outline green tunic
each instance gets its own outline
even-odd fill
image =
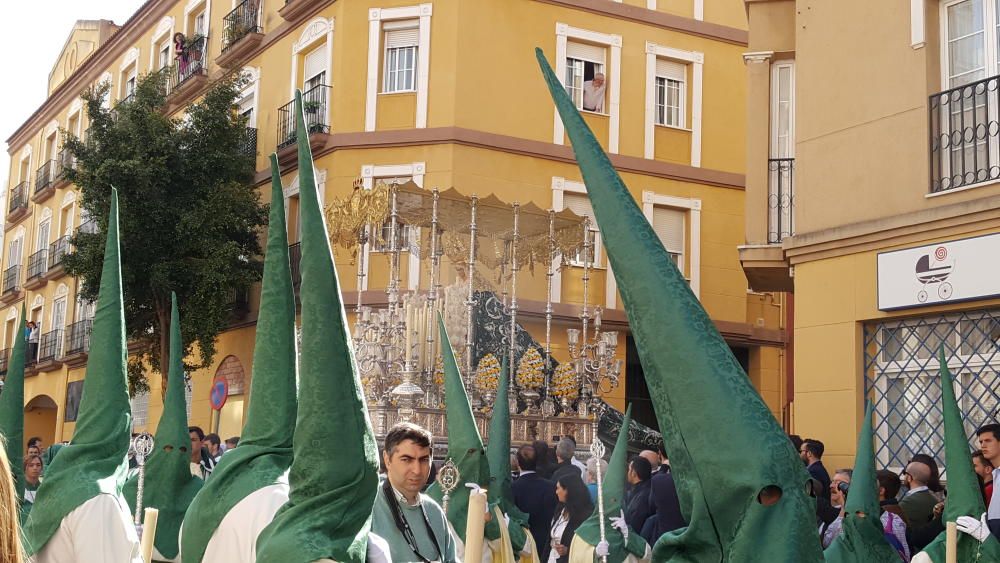
[[[411,506],[405,502],[399,503],[402,514],[413,532],[417,546],[421,554],[434,561],[441,561],[445,563],[458,563],[455,540],[449,531],[447,522],[443,509],[429,496],[420,494],[420,503],[427,515],[427,519],[443,554],[438,553],[433,540],[427,533],[427,528],[419,506]],[[384,538],[390,547],[391,559],[394,563],[404,563],[421,561],[407,543],[397,526],[381,485],[375,500],[372,523],[372,533]]]

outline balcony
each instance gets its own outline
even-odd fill
[[[285,5],[278,10],[278,14],[285,20],[293,24],[301,21],[312,14],[316,9],[325,4],[322,0],[285,0]]]
[[[330,87],[326,85],[318,85],[302,93],[305,122],[308,129],[311,149],[315,150],[325,145],[330,131],[328,110],[329,106]],[[296,142],[296,122],[294,108],[294,100],[278,109],[278,118],[277,145],[279,161],[282,165],[290,164],[296,157],[294,146]]]
[[[97,234],[99,230],[98,222],[94,219],[88,219],[81,224],[77,229],[77,233],[92,234]]]
[[[237,287],[230,290],[229,299],[226,305],[227,310],[231,312],[231,322],[235,324],[245,319],[250,310],[249,303],[249,288],[243,287]]]
[[[178,61],[169,71],[167,103],[165,109],[168,116],[185,106],[200,94],[208,82],[207,64],[207,38],[203,36],[196,36],[186,42],[186,47],[178,56]]]
[[[56,164],[53,182],[56,189],[68,186],[70,183],[66,171],[75,169],[76,162],[69,150],[64,148],[59,152]]]
[[[301,272],[300,268],[301,256],[301,243],[295,243],[289,246],[289,255],[290,269],[294,294],[297,302],[299,299],[301,280]]]
[[[781,244],[786,238],[794,235],[794,180],[795,158],[773,158],[767,160],[766,189],[763,183],[765,176],[748,174],[747,193],[747,244],[740,246],[738,250],[741,263],[751,289],[758,291],[794,291],[790,268]],[[766,205],[766,217],[762,212]]]
[[[47,248],[44,248],[29,256],[28,261],[27,276],[23,288],[31,290],[36,289],[45,285],[47,281],[45,275],[48,269]]]
[[[48,265],[48,269],[44,277],[48,280],[54,280],[63,276],[65,272],[64,270],[63,259],[70,250],[70,236],[64,236],[49,245],[48,254],[49,261]]]
[[[28,192],[30,188],[30,182],[24,181],[14,187],[11,191],[9,197],[8,212],[6,224],[8,228],[12,227],[16,221],[17,221],[31,213],[28,204]]]
[[[35,369],[39,371],[50,371],[57,368],[62,364],[61,357],[61,348],[63,344],[63,330],[59,329],[45,333],[40,336],[38,354]]]
[[[22,294],[22,288],[20,284],[20,265],[14,265],[4,270],[2,274],[2,292],[0,292],[0,303],[5,305],[13,302],[19,299]]]
[[[241,148],[241,152],[251,158],[256,159],[257,153],[258,132],[256,128],[247,127],[245,136]]]
[[[35,189],[32,195],[31,200],[36,203],[41,203],[55,193],[56,160],[48,160],[37,170],[36,175]]]
[[[1000,179],[1000,131],[997,126],[1000,104],[997,93],[1000,83],[1000,76],[994,76],[931,95],[929,99],[930,151],[930,193],[939,193],[967,187]]]
[[[69,325],[65,330],[65,341],[60,360],[70,367],[77,367],[85,364],[88,356],[92,326],[92,319],[85,319]]]
[[[248,60],[260,45],[264,37],[259,19],[260,9],[260,0],[245,0],[231,12],[224,17],[223,45],[222,51],[215,61],[222,67],[231,69],[238,67]]]
[[[8,366],[10,353],[11,350],[8,348],[0,350],[0,376],[5,376],[8,370]]]

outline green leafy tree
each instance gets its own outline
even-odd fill
[[[138,83],[133,97],[111,108],[106,107],[107,85],[97,86],[81,94],[91,121],[85,140],[68,135],[65,145],[78,164],[66,174],[81,189],[83,210],[98,224],[97,233],[78,232],[71,241],[76,250],[64,259],[67,272],[82,279],[81,297],[96,300],[99,286],[107,218],[111,186],[118,188],[121,221],[122,269],[126,324],[130,343],[129,377],[132,394],[149,389],[145,374],[158,371],[166,390],[168,343],[170,331],[171,291],[178,293],[187,370],[211,365],[218,335],[231,322],[233,293],[261,278],[259,231],[266,221],[266,209],[251,182],[255,158],[246,152],[246,122],[235,111],[241,84],[235,77],[213,83],[199,102],[190,105],[183,120],[165,116],[166,72],[147,74]]]

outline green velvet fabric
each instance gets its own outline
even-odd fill
[[[257,539],[257,563],[310,563],[328,557],[341,563],[360,563],[366,559],[367,542],[378,483],[377,449],[358,375],[338,278],[317,191],[307,129],[304,118],[301,92],[296,91],[295,110],[300,188],[301,249],[301,301],[302,345],[297,416],[293,442],[293,459],[289,476],[291,497]]]
[[[176,294],[171,294],[171,325],[169,345],[170,351],[167,389],[164,399],[164,409],[156,430],[153,450],[145,464],[145,481],[143,491],[142,508],[157,508],[159,512],[154,545],[162,556],[173,559],[179,552],[178,533],[188,507],[203,485],[202,479],[191,474],[190,467],[190,442],[185,395],[183,346]],[[139,475],[135,473],[125,484],[123,493],[132,513],[136,511]]]
[[[283,192],[276,154],[271,154],[272,194],[260,305],[257,323],[249,404],[239,446],[225,454],[193,502],[183,524],[182,557],[183,561],[200,561],[212,536],[222,520],[235,505],[252,493],[266,486],[273,485],[291,465],[293,457],[292,447],[297,407],[296,380],[295,302],[290,267]]]
[[[490,484],[490,470],[482,441],[444,324],[439,315],[438,322],[444,369],[444,383],[446,399],[446,421],[448,433],[448,458],[452,460],[459,472],[459,486],[450,494],[447,513],[447,517],[459,538],[464,542],[466,530],[470,489],[464,483],[474,483],[485,488]],[[443,491],[436,481],[426,493],[443,506]],[[485,533],[487,537],[499,537],[499,529],[496,522],[490,521],[486,526]]]
[[[954,390],[954,380],[949,371],[943,347],[939,351],[940,376],[942,389],[942,405],[945,439],[945,466],[947,470],[947,499],[942,517],[944,522],[953,522],[962,516],[969,516],[978,520],[987,511],[969,453],[969,443]],[[957,561],[962,562],[1000,562],[1000,542],[991,534],[983,544],[967,534],[958,532]],[[946,563],[946,532],[942,532],[924,550],[935,563]]]
[[[609,545],[608,563],[621,563],[631,554],[641,558],[645,554],[646,544],[639,534],[638,530],[629,529],[629,537],[627,542],[621,532],[612,527],[611,518],[621,516],[623,510],[627,465],[628,443],[628,429],[631,422],[631,405],[626,411],[620,431],[605,474],[602,479],[601,496],[603,500],[605,538]],[[601,539],[601,523],[599,506],[595,502],[594,511],[588,519],[584,521],[576,531],[576,535],[589,544],[596,547]]]
[[[660,537],[653,549],[655,561],[755,561],[807,563],[823,560],[815,522],[815,500],[806,494],[807,472],[782,429],[752,385],[737,360],[683,277],[539,49],[537,58],[572,145],[619,288],[674,473],[682,511],[688,526]],[[772,485],[784,491],[779,503],[766,507],[757,501],[760,490]],[[724,431],[720,430],[718,413],[724,413]],[[727,447],[719,447],[720,431]],[[733,460],[739,460],[739,470],[732,469]]]
[[[120,267],[117,190],[112,190],[103,266],[95,317],[93,321],[89,355],[75,430],[71,443],[60,450],[59,454],[45,470],[45,478],[37,493],[36,500],[24,528],[24,546],[27,553],[33,555],[43,548],[58,528],[63,518],[82,504],[102,493],[120,495],[128,469],[127,456],[131,432],[131,414],[127,387],[125,330]]]
[[[880,515],[872,431],[873,404],[869,401],[867,407],[863,426],[859,434],[854,468],[844,514],[841,532],[824,552],[824,558],[827,563],[899,563],[900,557],[897,551],[886,541]]]
[[[510,461],[511,439],[511,417],[508,404],[509,378],[508,356],[504,353],[496,399],[490,423],[486,453],[490,471],[490,478],[487,493],[490,506],[498,505],[503,513],[509,517],[508,531],[514,552],[520,554],[528,537],[524,529],[528,527],[528,515],[518,509],[514,502]]]
[[[26,350],[25,328],[26,324],[26,310],[22,302],[21,312],[14,343],[8,361],[8,368],[0,395],[0,433],[5,441],[6,453],[10,463],[18,498],[23,504],[25,485],[23,469],[24,423],[24,377]]]

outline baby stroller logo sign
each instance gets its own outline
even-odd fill
[[[917,295],[917,300],[921,303],[927,302],[929,296],[928,289],[936,291],[941,300],[947,300],[952,296],[954,288],[947,280],[952,273],[955,263],[946,263],[948,252],[946,246],[938,246],[933,253],[933,259],[930,254],[920,256],[917,260],[915,268],[915,274],[917,278],[923,285]]]
[[[1000,251],[1000,233],[901,250],[879,253],[877,257],[878,307],[881,311],[986,298],[1000,296]]]

